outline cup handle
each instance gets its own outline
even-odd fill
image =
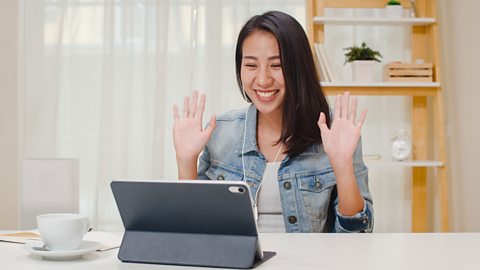
[[[83,235],[84,235],[88,232],[90,231],[90,226],[88,217],[86,217],[85,220],[85,224],[84,231]]]

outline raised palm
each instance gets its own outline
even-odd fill
[[[211,117],[208,127],[204,129],[202,125],[202,120],[205,107],[206,99],[205,95],[201,95],[199,99],[199,93],[196,90],[191,97],[185,97],[184,100],[182,117],[180,117],[178,106],[175,104],[173,109],[174,115],[174,120],[173,133],[174,145],[177,157],[181,161],[189,161],[196,160],[198,156],[204,148],[208,141],[216,125],[215,120],[215,116]]]
[[[326,118],[323,112],[320,115],[318,123],[321,133],[324,150],[328,155],[331,162],[345,162],[351,160],[358,143],[361,134],[361,130],[366,114],[366,110],[363,110],[360,119],[357,124],[355,121],[358,100],[354,97],[353,97],[350,104],[350,95],[348,91],[343,94],[337,94],[335,102],[335,107],[333,120],[329,129],[326,122]]]

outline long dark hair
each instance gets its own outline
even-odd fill
[[[241,68],[243,55],[242,48],[245,39],[255,31],[267,31],[275,36],[279,46],[281,63],[286,89],[286,93],[283,111],[283,122],[281,134],[278,143],[282,142],[286,147],[286,153],[291,157],[297,156],[303,152],[311,145],[315,143],[322,143],[319,128],[317,124],[320,112],[324,112],[329,128],[331,121],[328,103],[320,85],[309,41],[301,25],[292,17],[285,13],[277,11],[270,11],[261,15],[257,15],[248,20],[241,30],[238,37],[235,56],[237,81],[243,96],[241,76]],[[246,101],[251,102],[249,97],[245,95]]]

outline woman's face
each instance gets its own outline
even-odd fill
[[[245,91],[260,112],[265,114],[276,113],[281,114],[285,97],[285,87],[280,56],[278,43],[275,37],[269,32],[257,30],[250,34],[244,41],[242,48],[243,55],[241,69],[241,80]]]

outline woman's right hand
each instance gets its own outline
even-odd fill
[[[175,151],[176,151],[177,163],[182,166],[191,167],[194,165],[196,167],[198,157],[206,145],[212,133],[216,126],[215,116],[212,116],[208,126],[204,129],[202,125],[202,119],[205,108],[206,98],[203,94],[199,96],[198,91],[194,91],[191,98],[187,96],[184,98],[183,111],[182,117],[180,117],[178,106],[174,105],[173,109],[174,117],[173,135]]]

